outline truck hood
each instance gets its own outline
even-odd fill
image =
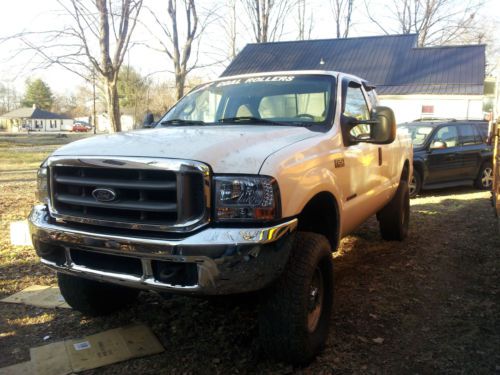
[[[118,156],[168,158],[183,159],[200,161],[210,165],[214,173],[240,173],[257,174],[264,160],[273,153],[289,145],[305,139],[317,136],[319,133],[313,132],[303,127],[256,125],[221,125],[219,126],[202,126],[168,127],[97,136],[71,143],[60,148],[54,152],[53,156]]]

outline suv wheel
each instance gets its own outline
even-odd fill
[[[409,193],[410,198],[413,198],[417,196],[420,192],[422,185],[422,178],[420,174],[417,170],[416,171],[414,168],[412,177],[408,183]]]
[[[330,244],[324,236],[318,234],[306,232],[299,232],[287,266],[282,275],[273,286],[264,292],[259,313],[259,326],[261,346],[265,354],[280,360],[297,365],[307,364],[321,351],[327,339],[332,308],[333,298],[333,265]]]
[[[381,235],[384,240],[397,240],[401,241],[406,238],[408,231],[410,216],[409,194],[408,183],[403,180],[400,182],[395,195],[389,203],[381,210],[377,214],[377,218],[379,222]]]
[[[483,190],[489,190],[492,188],[493,180],[493,170],[492,163],[488,162],[485,162],[482,166],[480,170],[480,172],[477,179],[476,180],[476,187]]]
[[[67,303],[74,309],[88,316],[96,316],[108,314],[120,309],[134,302],[139,292],[139,290],[112,284],[99,282],[66,274],[62,273],[57,273],[59,287],[62,295]]]

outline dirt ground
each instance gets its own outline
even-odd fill
[[[76,338],[134,322],[141,322],[150,326],[164,345],[165,353],[133,360],[90,371],[84,374],[236,373],[306,374],[329,373],[341,374],[362,373],[420,374],[439,373],[490,374],[500,373],[500,239],[487,192],[480,192],[467,187],[453,190],[429,192],[412,201],[410,235],[404,243],[381,241],[376,220],[372,219],[343,241],[338,253],[334,254],[335,276],[335,303],[329,338],[325,350],[306,368],[295,368],[267,359],[258,347],[254,297],[243,303],[215,303],[200,299],[176,297],[166,300],[152,293],[141,293],[138,304],[127,310],[104,318],[87,318],[70,310],[56,310],[0,303],[0,367],[29,360],[29,348],[68,338]],[[40,265],[32,249],[28,247],[12,247],[9,242],[9,221],[25,219],[34,200],[35,178],[34,169],[39,160],[29,159],[21,164],[7,160],[10,145],[0,145],[0,299],[33,284],[54,285],[55,279],[53,272]],[[22,160],[22,151],[16,144],[16,152]],[[45,149],[37,156],[41,159],[49,150]]]

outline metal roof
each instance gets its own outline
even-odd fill
[[[378,93],[388,95],[417,94],[455,94],[482,95],[485,75],[485,45],[479,45],[434,47],[416,48],[417,34],[400,35],[299,41],[247,44],[221,75],[226,76],[249,73],[290,70],[312,70],[317,69],[339,71],[355,75],[367,80],[377,86]]]
[[[54,113],[37,108],[27,107],[22,107],[1,115],[0,118],[18,118],[41,119],[46,119],[50,120],[57,119],[71,119],[68,116]]]

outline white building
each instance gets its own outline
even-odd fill
[[[74,120],[64,115],[54,113],[40,109],[33,105],[33,107],[23,107],[4,114],[0,116],[0,129],[10,132],[18,132],[24,130],[43,132],[49,132],[68,131],[72,130],[73,122]]]

